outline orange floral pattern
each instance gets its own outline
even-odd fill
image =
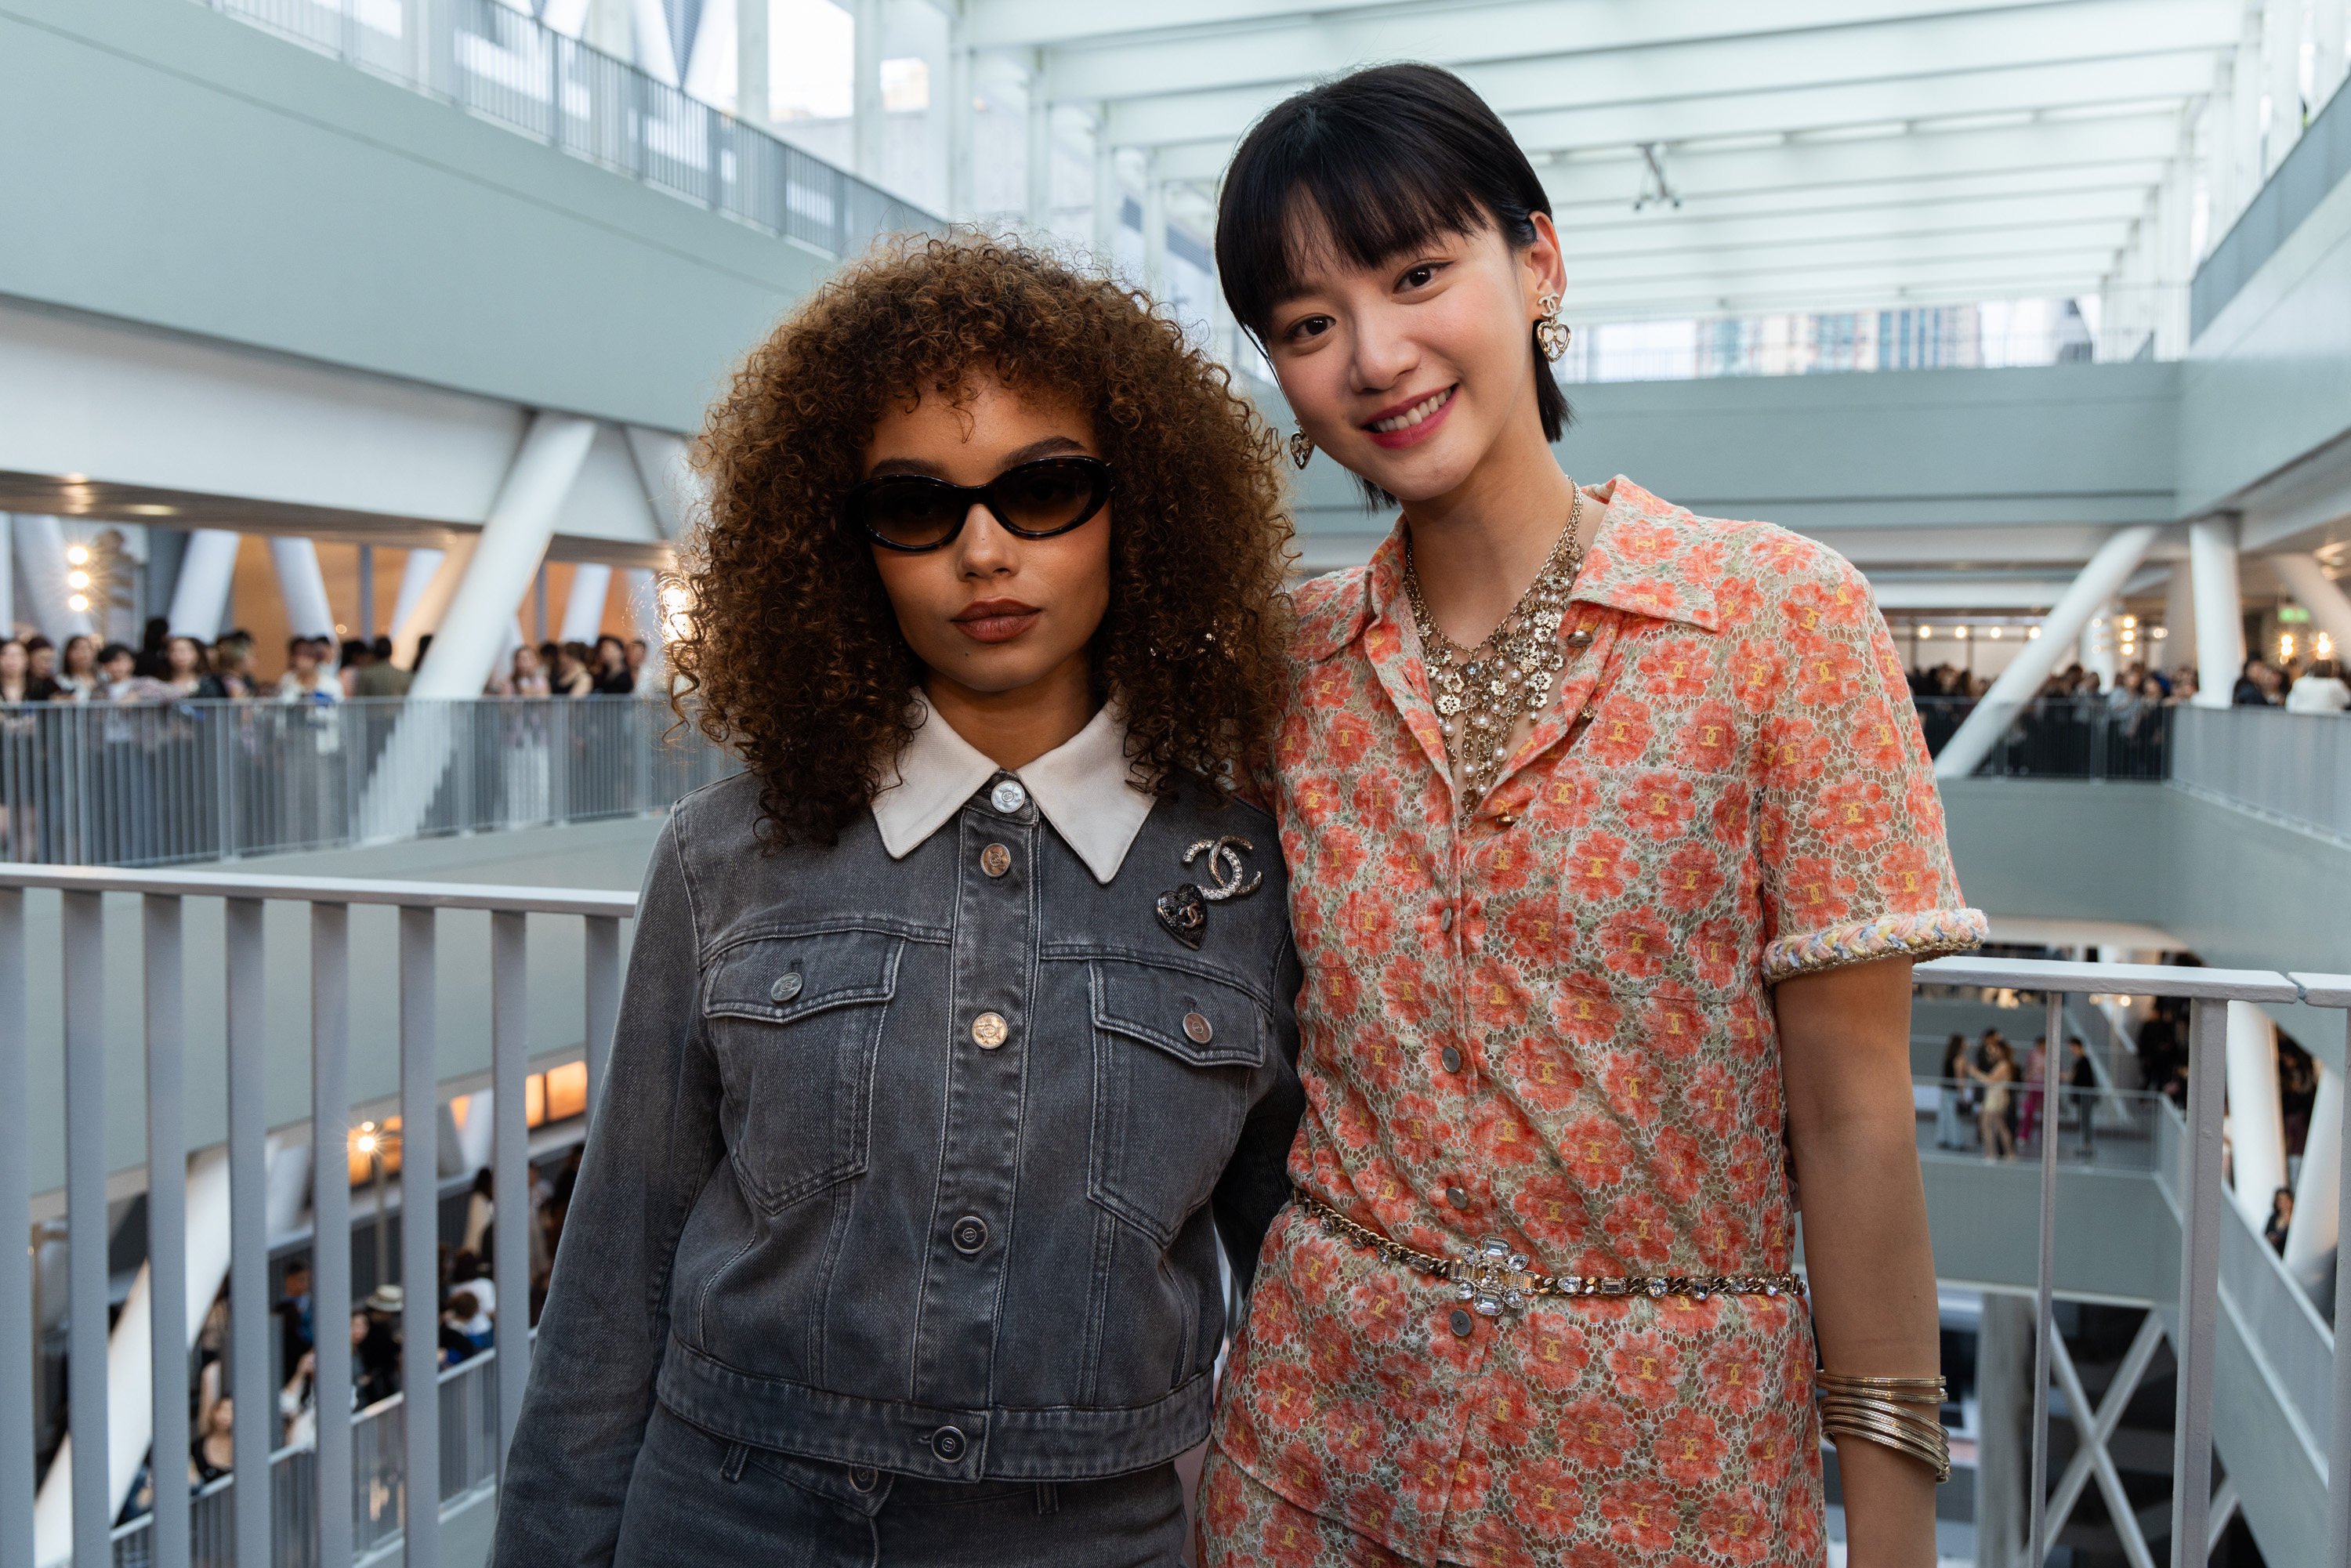
[[[1621,478],[1585,493],[1604,508],[1569,610],[1561,690],[1477,811],[1457,822],[1443,742],[1402,593],[1400,533],[1360,568],[1300,590],[1300,656],[1273,779],[1306,984],[1298,1004],[1308,1105],[1291,1176],[1321,1201],[1414,1249],[1453,1257],[1497,1237],[1552,1274],[1738,1273],[1787,1269],[1793,1242],[1771,983],[1836,964],[1961,950],[1981,940],[1983,918],[1959,903],[1929,767],[1896,652],[1860,576],[1830,550],[1774,527],[1696,517]],[[1686,1563],[1690,1568],[1817,1563],[1824,1554],[1810,1326],[1802,1301],[1780,1295],[1539,1301],[1494,1319],[1461,1314],[1451,1294],[1291,1212],[1268,1237],[1247,1325],[1232,1349],[1201,1521],[1206,1563]]]

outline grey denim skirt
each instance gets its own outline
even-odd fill
[[[707,1434],[656,1404],[631,1475],[614,1568],[663,1568],[737,1563],[771,1568],[1175,1568],[1181,1559],[1186,1531],[1181,1485],[1173,1463],[1109,1479],[1058,1483],[936,1481],[831,1464],[751,1447]]]

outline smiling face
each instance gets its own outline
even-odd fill
[[[934,681],[980,696],[998,696],[1085,666],[1088,647],[1109,606],[1110,507],[1067,533],[1028,539],[1008,531],[984,505],[973,504],[956,537],[935,549],[915,554],[874,546],[872,554],[902,633]],[[1014,392],[988,375],[975,373],[963,401],[928,392],[911,408],[895,402],[886,407],[866,445],[864,477],[914,474],[964,486],[983,486],[1016,465],[1052,456],[1100,456],[1090,419],[1076,409]]]
[[[1264,332],[1270,361],[1303,431],[1333,460],[1407,504],[1452,493],[1501,443],[1543,442],[1531,339],[1541,298],[1564,287],[1557,241],[1548,218],[1535,214],[1536,242],[1515,251],[1490,224],[1468,234],[1441,234],[1380,264],[1363,267],[1332,256],[1329,246],[1307,243],[1299,293],[1276,306]]]

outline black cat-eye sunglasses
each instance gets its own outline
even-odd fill
[[[1072,530],[1093,517],[1108,501],[1111,471],[1104,462],[1088,455],[1047,457],[1017,465],[981,486],[962,486],[919,475],[889,475],[862,482],[849,493],[846,515],[877,546],[914,554],[942,548],[958,537],[974,505],[983,505],[1008,532],[1024,538],[1046,538]]]

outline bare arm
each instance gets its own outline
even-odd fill
[[[1878,1376],[1932,1376],[1939,1371],[1939,1340],[1934,1265],[1917,1156],[1908,1055],[1911,962],[1891,958],[1789,977],[1775,991],[1792,1149],[1822,1364],[1834,1373]],[[1931,1568],[1934,1562],[1934,1476],[1918,1462],[1889,1448],[1847,1437],[1837,1449],[1852,1568]]]

